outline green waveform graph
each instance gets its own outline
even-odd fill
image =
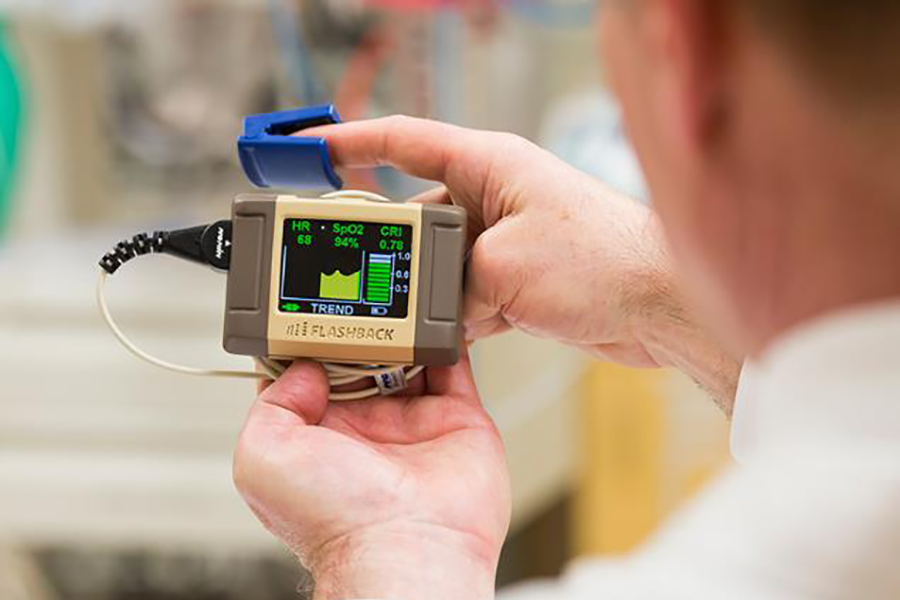
[[[361,270],[349,275],[344,275],[336,270],[330,275],[323,273],[320,274],[320,287],[319,294],[321,298],[326,299],[354,301],[359,301],[361,288],[360,284],[361,278]]]

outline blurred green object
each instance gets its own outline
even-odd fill
[[[19,142],[19,131],[22,115],[22,92],[16,70],[8,50],[5,28],[0,23],[0,235],[4,230],[8,216],[12,183],[16,168]]]

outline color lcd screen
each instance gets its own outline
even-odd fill
[[[284,221],[278,310],[287,313],[298,313],[389,318],[403,318],[407,317],[412,259],[412,226],[386,223],[290,218]]]

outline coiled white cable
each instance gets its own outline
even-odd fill
[[[153,356],[136,346],[124,333],[112,317],[105,296],[105,285],[109,273],[101,268],[96,287],[96,301],[104,321],[119,343],[134,356],[159,368],[183,374],[198,376],[244,378],[266,380],[275,380],[286,371],[289,365],[281,361],[267,357],[254,357],[259,371],[222,370],[198,368],[172,363]],[[373,378],[403,369],[405,380],[411,380],[425,369],[421,366],[404,367],[383,365],[353,365],[325,362],[321,362],[328,376],[329,382],[332,388],[354,384],[369,378]],[[358,400],[380,395],[382,391],[377,385],[361,390],[341,392],[332,391],[329,395],[330,401],[347,401]],[[330,199],[357,198],[380,202],[391,202],[387,198],[371,192],[348,190],[324,194],[321,198]]]
[[[286,371],[289,366],[280,361],[267,357],[256,357],[255,361],[260,371],[250,371],[206,369],[176,364],[158,358],[137,347],[124,333],[112,317],[105,295],[105,284],[108,276],[107,272],[101,269],[96,288],[96,298],[100,312],[106,324],[120,344],[134,356],[159,368],[183,374],[199,376],[242,378],[275,380]],[[350,365],[326,362],[322,362],[332,387],[344,386],[360,382],[366,379],[393,372],[402,367],[379,365]],[[382,394],[377,385],[362,390],[343,392],[332,391],[329,395],[329,400],[336,401],[360,400]],[[405,379],[411,380],[422,372],[425,367],[419,366],[405,368]]]
[[[359,190],[340,190],[321,195],[320,199],[360,199],[377,202],[391,203],[391,200],[377,193]]]

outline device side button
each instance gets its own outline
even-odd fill
[[[261,307],[260,296],[263,248],[265,219],[261,216],[235,216],[233,223],[233,241],[234,245],[228,281],[227,302],[229,310],[259,311]]]
[[[464,251],[464,236],[461,227],[446,227],[437,225],[433,228],[432,281],[429,314],[430,320],[453,322],[457,320],[459,312],[462,271],[462,258]]]

